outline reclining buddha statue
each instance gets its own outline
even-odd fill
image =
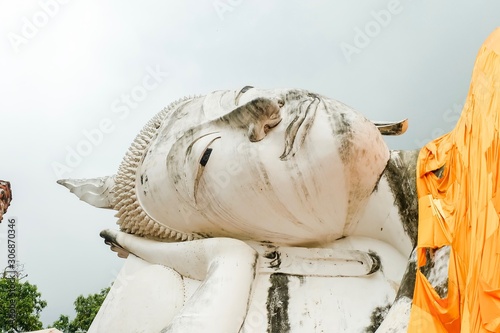
[[[474,105],[468,103],[454,133],[462,131],[462,143],[456,135],[431,142],[420,151],[389,151],[382,135],[403,134],[408,122],[373,122],[343,103],[310,91],[298,89],[260,89],[248,86],[241,89],[216,91],[203,96],[185,98],[171,104],[145,125],[132,144],[116,174],[96,179],[58,181],[84,201],[97,207],[117,210],[119,230],[103,230],[100,236],[126,262],[88,332],[198,332],[221,333],[334,332],[439,332],[498,332],[500,320],[489,312],[473,309],[474,293],[461,285],[464,271],[461,245],[453,237],[462,233],[448,225],[461,204],[457,194],[471,189],[457,186],[459,169],[465,166],[451,153],[459,150],[462,159],[470,142],[464,139],[473,134],[463,131],[472,118],[486,129],[490,118],[497,122],[500,104],[496,104],[495,114],[473,117],[481,107],[480,90],[474,90]],[[481,50],[489,56],[477,60],[495,64],[498,73],[500,31],[497,30]],[[467,310],[458,300],[458,314],[448,307],[437,317],[433,304],[470,293]],[[493,187],[486,195],[494,195],[498,181],[489,164],[481,167]],[[495,290],[500,284],[485,273],[483,290]],[[495,82],[483,71],[485,79],[498,102],[498,75]],[[455,185],[434,191],[433,183],[446,180]],[[480,294],[483,304],[498,305],[498,299]],[[497,144],[498,128],[490,130],[488,140]],[[498,228],[491,224],[482,241],[498,232]],[[482,253],[492,272],[497,267]],[[426,291],[431,292],[433,299],[422,296]]]

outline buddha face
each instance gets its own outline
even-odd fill
[[[181,103],[168,113],[144,155],[137,171],[137,198],[146,214],[154,220],[174,230],[206,236],[223,236],[291,244],[302,244],[337,238],[350,234],[389,159],[389,151],[375,125],[351,108],[337,101],[303,90],[264,90],[246,88],[240,91],[218,91],[203,97],[195,98]]]

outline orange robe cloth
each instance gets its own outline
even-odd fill
[[[451,246],[448,279],[448,296],[441,299],[418,268],[415,289],[408,332],[415,333],[459,332],[463,333],[494,332],[500,333],[500,230],[499,226],[500,200],[500,28],[497,28],[483,44],[477,57],[466,102],[460,118],[455,128],[449,133],[427,144],[420,152],[417,169],[417,189],[419,204],[419,230],[417,248],[417,268],[426,265],[426,248],[434,249],[447,245]],[[440,179],[432,172],[444,166],[444,171]]]

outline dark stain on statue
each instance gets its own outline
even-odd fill
[[[396,300],[397,300],[403,297],[406,297],[410,299],[413,299],[415,285],[416,279],[416,259],[415,248],[409,258],[407,267],[402,279],[400,283],[400,287],[396,296]]]
[[[341,159],[344,164],[349,164],[350,160],[350,155],[352,144],[353,136],[351,123],[349,121],[346,117],[346,114],[343,112],[339,112],[335,120],[335,129],[334,133],[340,139],[339,154]]]
[[[147,192],[148,184],[148,179],[147,175],[143,174],[141,174],[140,179],[140,184],[144,186],[143,191],[143,193],[146,197],[148,194],[148,190]]]
[[[376,307],[372,313],[370,318],[371,322],[371,325],[365,329],[365,333],[372,333],[376,332],[379,327],[387,315],[391,307],[390,303],[388,305],[381,307]]]
[[[365,275],[370,275],[380,270],[381,271],[383,271],[383,268],[381,262],[380,256],[376,253],[375,252],[370,250],[368,253],[370,257],[372,260],[372,265],[370,271]]]
[[[415,150],[413,151],[392,151],[384,173],[385,174],[392,193],[405,231],[411,241],[413,246],[416,246],[418,229],[418,202],[416,196],[416,169],[417,159],[419,151]]]
[[[290,331],[290,324],[288,312],[289,298],[290,298],[288,286],[289,278],[286,274],[278,273],[270,274],[270,281],[271,285],[268,291],[267,304],[268,326],[267,333],[282,333]]]
[[[416,277],[417,264],[416,263],[416,250],[415,248],[409,258],[407,267],[400,284],[400,287],[396,296],[396,300],[405,297],[413,299]],[[432,269],[433,269],[435,263],[430,250],[428,248],[426,251],[426,264],[419,269],[425,277],[428,278]],[[445,285],[437,286],[433,286],[441,298],[446,297],[447,293],[447,280]]]
[[[277,270],[280,268],[281,262],[281,256],[280,252],[275,250],[276,251],[266,252],[264,255],[265,258],[270,259],[269,268],[273,268],[273,269]]]
[[[303,95],[309,93],[305,90],[293,89],[286,92],[285,99],[287,101],[296,101],[301,99],[305,96]]]

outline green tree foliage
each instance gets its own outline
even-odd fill
[[[42,300],[41,295],[38,291],[36,285],[33,285],[26,281],[22,282],[17,278],[4,278],[0,278],[0,332],[21,332],[39,330],[43,328],[43,324],[40,320],[40,313],[47,305],[46,301]]]
[[[56,321],[51,325],[49,325],[49,328],[56,328],[61,331],[65,333],[73,332],[77,331],[71,325],[71,323],[69,319],[69,316],[64,315],[60,315],[59,319]]]
[[[61,315],[57,321],[53,323],[50,327],[56,328],[65,333],[87,332],[92,322],[100,308],[110,289],[110,287],[102,289],[99,293],[88,295],[86,298],[82,295],[78,296],[74,303],[76,313],[76,317],[70,322],[69,317],[65,315]]]

